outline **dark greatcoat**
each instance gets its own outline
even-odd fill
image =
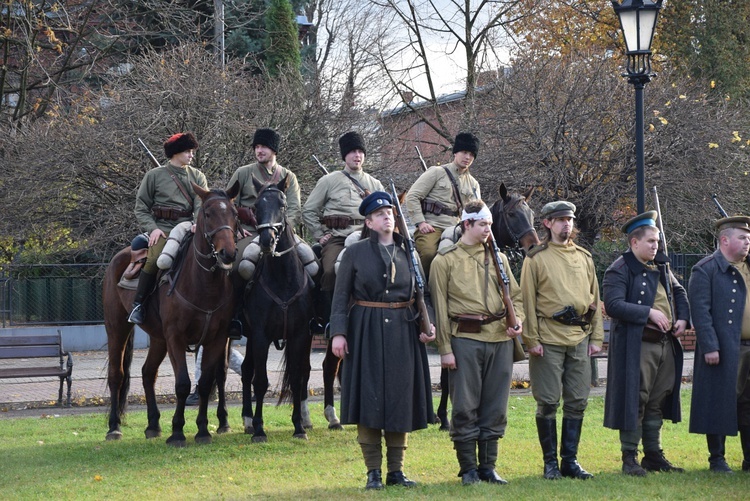
[[[337,273],[331,315],[331,334],[346,334],[349,354],[343,360],[341,382],[341,423],[346,424],[359,424],[371,428],[395,432],[406,432],[426,428],[433,420],[432,396],[428,361],[425,346],[419,339],[416,309],[412,307],[397,309],[366,307],[352,304],[353,300],[381,302],[407,302],[413,297],[414,281],[410,273],[407,254],[402,246],[403,239],[396,233],[395,283],[390,283],[391,269],[381,251],[377,233],[373,232],[370,238],[357,242],[346,249]]]
[[[607,314],[612,318],[609,340],[607,378],[607,389],[605,399],[604,426],[613,429],[628,431],[637,429],[640,391],[640,359],[643,330],[654,302],[658,281],[666,285],[666,270],[664,265],[658,265],[659,270],[650,269],[641,263],[631,251],[627,251],[612,263],[605,273],[603,281],[603,298]],[[675,366],[674,385],[671,394],[667,396],[662,404],[663,417],[676,423],[681,421],[680,389],[683,363],[683,351],[678,339],[672,338]],[[670,280],[675,307],[675,320],[689,320],[689,306],[686,290],[670,272]]]
[[[689,284],[691,313],[696,333],[696,345],[689,431],[693,433],[727,435],[736,435],[738,431],[737,400],[736,392],[742,322],[747,290],[741,273],[725,259],[722,252],[718,250],[697,263],[693,268]],[[704,354],[719,350],[721,359],[718,365],[710,366],[705,363]]]

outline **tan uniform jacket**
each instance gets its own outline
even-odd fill
[[[140,230],[149,234],[154,230],[158,228],[168,235],[171,229],[181,222],[193,220],[197,214],[202,202],[192,188],[191,181],[205,189],[208,189],[205,175],[197,169],[189,166],[185,167],[176,167],[168,163],[162,166],[149,170],[144,176],[138,190],[135,203],[135,214]],[[174,174],[192,200],[193,217],[187,217],[176,220],[157,219],[151,211],[153,206],[171,207],[176,209],[187,210],[191,208],[190,204],[170,175],[170,173]]]
[[[258,195],[252,180],[253,175],[260,182],[265,184],[271,180],[277,165],[280,169],[279,181],[286,176],[289,176],[286,194],[288,209],[288,217],[291,224],[295,226],[301,222],[301,212],[300,189],[296,175],[290,170],[276,163],[270,172],[256,162],[238,168],[231,178],[227,186],[230,188],[238,180],[240,184],[240,192],[235,202],[238,206],[252,208]]]
[[[463,173],[459,175],[459,167],[452,162],[443,166],[433,166],[421,175],[408,191],[405,201],[406,208],[412,224],[417,225],[425,221],[437,228],[443,229],[456,225],[461,217],[444,214],[423,213],[421,202],[425,199],[441,203],[453,211],[458,211],[451,181],[446,173],[444,167],[448,168],[453,175],[458,185],[463,205],[474,199],[481,199],[479,184],[474,177],[470,174],[468,169]]]
[[[523,292],[523,303],[526,317],[523,326],[523,335],[524,343],[528,349],[533,348],[542,343],[563,346],[575,346],[590,334],[590,343],[601,347],[603,340],[603,329],[598,282],[592,257],[588,251],[574,244],[560,245],[551,242],[543,245],[537,252],[531,252],[524,260],[521,277],[521,288]],[[573,306],[579,316],[584,315],[592,304],[596,308],[591,320],[591,324],[585,329],[578,326],[565,325],[553,319],[553,315],[568,306]]]
[[[430,286],[430,294],[435,311],[438,350],[441,355],[452,353],[451,337],[467,338],[485,342],[499,342],[509,340],[505,319],[483,325],[479,333],[470,333],[458,332],[458,324],[450,318],[460,314],[482,314],[487,315],[500,312],[504,307],[502,294],[499,292],[497,275],[491,259],[487,270],[489,281],[485,291],[484,246],[480,244],[468,246],[460,242],[440,251],[432,263],[429,282]],[[507,257],[501,253],[501,260],[510,281],[511,299],[519,322],[524,320],[521,289],[510,271],[510,267]]]
[[[330,229],[323,225],[321,219],[325,216],[347,216],[360,222],[365,218],[358,212],[362,198],[352,182],[342,171],[335,171],[320,178],[305,203],[302,210],[302,217],[305,224],[314,239],[319,240],[325,233],[331,233],[335,236],[346,237],[360,227],[362,223],[343,229]],[[350,175],[361,184],[363,188],[371,192],[378,191],[385,191],[381,182],[363,171]]]

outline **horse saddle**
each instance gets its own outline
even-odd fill
[[[148,251],[148,248],[133,250],[131,249],[131,261],[123,273],[119,282],[118,286],[122,288],[133,290],[137,290],[138,279],[142,268],[145,263]]]

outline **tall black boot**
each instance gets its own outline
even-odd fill
[[[539,439],[543,454],[544,466],[544,479],[554,480],[562,478],[559,468],[557,453],[557,444],[556,419],[537,417],[536,422]]]
[[[561,461],[560,469],[562,476],[584,480],[592,478],[594,476],[581,467],[577,460],[577,453],[581,434],[583,419],[577,419],[563,418],[562,425],[561,452],[560,451]]]
[[[465,441],[463,442],[454,442],[453,445],[456,453],[460,468],[459,476],[462,478],[462,485],[470,485],[478,483],[481,481],[478,475],[477,464],[477,441]]]
[[[727,465],[725,458],[725,443],[726,435],[707,434],[706,436],[708,449],[710,454],[709,459],[710,471],[720,473],[733,473],[732,469]]]
[[[743,454],[742,471],[750,471],[750,426],[740,426],[739,428],[741,443]]]
[[[498,455],[498,439],[490,440],[478,440],[478,460],[479,464],[478,471],[478,475],[481,481],[505,486],[508,482],[501,477],[496,470],[496,463]]]
[[[145,300],[152,291],[156,280],[156,274],[148,273],[143,269],[140,274],[139,280],[133,304],[133,308],[128,318],[128,322],[139,325],[142,324],[145,318]]]

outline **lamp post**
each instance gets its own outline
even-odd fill
[[[643,92],[645,86],[655,74],[651,69],[651,45],[659,11],[662,7],[663,0],[612,0],[612,4],[618,17],[625,41],[627,60],[626,73],[622,74],[634,86],[636,102],[635,125],[636,160],[636,190],[637,210],[639,214],[645,212],[644,134]]]

